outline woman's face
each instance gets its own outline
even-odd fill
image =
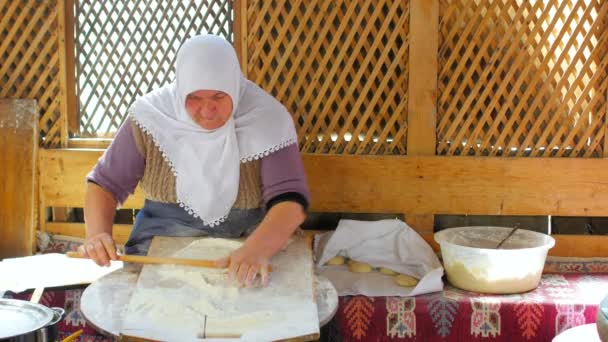
[[[211,90],[198,90],[187,95],[185,104],[186,110],[195,122],[203,128],[209,130],[213,130],[223,126],[229,118],[232,112],[232,101],[229,95],[221,91]]]

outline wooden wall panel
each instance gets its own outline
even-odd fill
[[[435,155],[436,138],[435,134],[437,113],[437,83],[438,63],[437,56],[438,50],[439,0],[410,0],[410,40],[409,83],[408,90],[410,99],[408,121],[409,132],[407,136],[408,156],[430,156]],[[420,232],[424,231],[430,233],[434,232],[434,215],[430,214],[424,215],[419,215],[409,212],[405,212],[405,220],[412,227]]]
[[[34,237],[35,225],[34,218],[35,196],[35,181],[38,139],[38,108],[35,100],[13,100],[1,99],[0,104],[0,145],[2,149],[0,157],[0,258],[31,255]]]
[[[396,0],[362,1],[326,0],[308,0],[304,2],[266,1],[241,1],[246,7],[246,16],[241,14],[239,18],[246,21],[246,26],[241,30],[238,42],[246,76],[278,99],[292,113],[298,134],[300,148],[303,152],[326,154],[404,155],[406,151],[408,92],[408,64],[410,1]]]
[[[98,158],[102,156],[103,150],[67,149],[44,149],[40,151],[40,166],[41,172],[40,187],[41,197],[46,207],[83,207],[86,184],[86,176],[96,164]],[[130,197],[122,206],[124,208],[141,208],[144,200],[140,190],[138,188],[136,193]]]
[[[606,168],[606,110],[608,82],[607,1],[466,1],[462,0],[356,1],[313,1],[307,4],[237,0],[234,5],[234,40],[245,73],[277,97],[293,112],[302,151],[318,153],[303,156],[313,196],[312,210],[340,212],[400,212],[418,230],[429,236],[435,214],[607,216],[606,184],[603,180]],[[9,83],[0,89],[5,95],[24,94],[36,97],[41,108],[40,127],[44,146],[66,146],[68,126],[66,115],[74,105],[65,95],[73,81],[68,73],[70,41],[60,36],[71,34],[69,11],[73,1],[38,2],[25,0],[0,5],[5,16],[0,19],[5,48],[12,44],[19,47],[0,60],[0,75],[7,75]],[[41,157],[45,174],[41,179],[40,214],[48,207],[82,207],[85,177],[102,151],[48,150]],[[566,237],[558,243],[557,253],[596,253],[604,236]],[[70,139],[67,146],[106,146],[107,141],[78,141]],[[138,192],[124,204],[126,208],[140,207],[144,197]],[[52,225],[48,229],[73,233],[81,227]],[[594,157],[566,161],[556,158],[522,158],[540,156]],[[511,159],[460,157],[467,154],[479,156],[518,156]],[[591,243],[598,248],[583,248],[581,243]],[[322,155],[327,154],[362,154],[368,156]],[[373,155],[398,153],[399,157]],[[62,75],[46,77],[56,71]]]
[[[437,152],[441,155],[454,155],[538,157],[587,157],[600,158],[605,155],[605,127],[608,97],[606,92],[608,88],[608,1],[556,0],[532,1],[510,0],[440,0],[438,99]]]
[[[501,158],[424,156],[419,157],[363,156],[303,154],[303,158],[312,196],[311,211],[377,213],[404,212],[416,214],[525,215],[591,216],[608,216],[608,184],[605,180],[608,167],[608,159]],[[78,207],[83,204],[85,177],[101,154],[103,150],[52,149],[40,151],[41,174],[41,191],[47,206]],[[137,191],[125,204],[123,208],[139,208],[143,203],[143,195]]]
[[[39,110],[38,125],[41,146],[49,147],[59,147],[68,139],[64,112],[66,97],[66,92],[64,72],[65,68],[63,55],[60,41],[65,33],[61,21],[63,0],[20,0],[16,1],[0,1],[0,80],[0,98],[23,99],[36,99]]]
[[[402,212],[417,215],[440,214],[514,215],[608,216],[608,184],[605,180],[608,159],[503,158],[427,156],[412,157],[326,155],[303,154],[303,158],[312,194],[311,210],[325,212],[393,213]],[[43,206],[82,207],[84,202],[85,182],[84,178],[101,155],[102,150],[42,150],[40,154],[41,172],[41,195],[44,200]],[[558,236],[558,245],[551,254],[566,256],[608,256],[608,236]],[[73,235],[80,229],[84,233],[84,225],[60,225],[50,227],[53,232]],[[139,208],[143,203],[143,197],[139,190],[125,203],[124,208]],[[422,230],[421,234],[431,241],[432,233]],[[122,226],[117,234],[124,237],[126,228]]]
[[[605,181],[608,159],[596,159],[514,158],[510,159],[475,157],[422,157],[334,156],[306,155],[304,159],[312,190],[313,208],[317,206],[332,211],[349,210],[355,212],[404,212],[416,214],[536,215],[587,216],[604,216],[608,214],[608,183]]]

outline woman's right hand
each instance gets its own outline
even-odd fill
[[[110,266],[110,260],[118,260],[115,243],[112,237],[109,233],[103,232],[86,238],[84,243],[78,249],[79,254],[82,256],[87,257],[91,259],[100,266]]]

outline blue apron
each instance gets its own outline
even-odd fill
[[[224,222],[219,225],[212,227],[203,224],[202,220],[194,217],[177,204],[159,202],[146,199],[143,209],[137,214],[133,229],[125,246],[126,254],[146,255],[153,237],[157,235],[161,236],[184,237],[196,237],[203,236],[227,238],[237,238],[250,234],[263,218],[264,212],[262,208],[246,209],[233,208]]]

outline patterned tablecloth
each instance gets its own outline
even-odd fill
[[[547,261],[542,279],[538,288],[531,292],[515,295],[484,295],[460,290],[449,285],[442,292],[414,297],[376,297],[354,296],[340,297],[338,313],[325,332],[324,339],[328,341],[517,341],[548,341],[561,332],[571,327],[594,322],[600,301],[608,292],[608,259],[576,259],[552,258]]]
[[[538,288],[526,294],[490,296],[463,291],[447,285],[442,292],[414,297],[374,297],[356,296],[340,297],[338,313],[331,322],[322,329],[322,340],[327,341],[529,341],[550,341],[554,336],[571,327],[594,322],[600,301],[608,292],[608,259],[596,259],[550,258],[545,265],[545,273]],[[63,307],[66,311],[65,318],[59,325],[61,339],[80,329],[85,329],[78,341],[112,341],[89,327],[80,311],[80,297],[85,287],[75,287],[65,289],[51,289],[44,292],[40,302],[45,305]],[[58,242],[47,245],[46,252],[63,252],[74,248],[71,242]],[[29,299],[31,292],[17,294],[6,293],[5,297]]]

